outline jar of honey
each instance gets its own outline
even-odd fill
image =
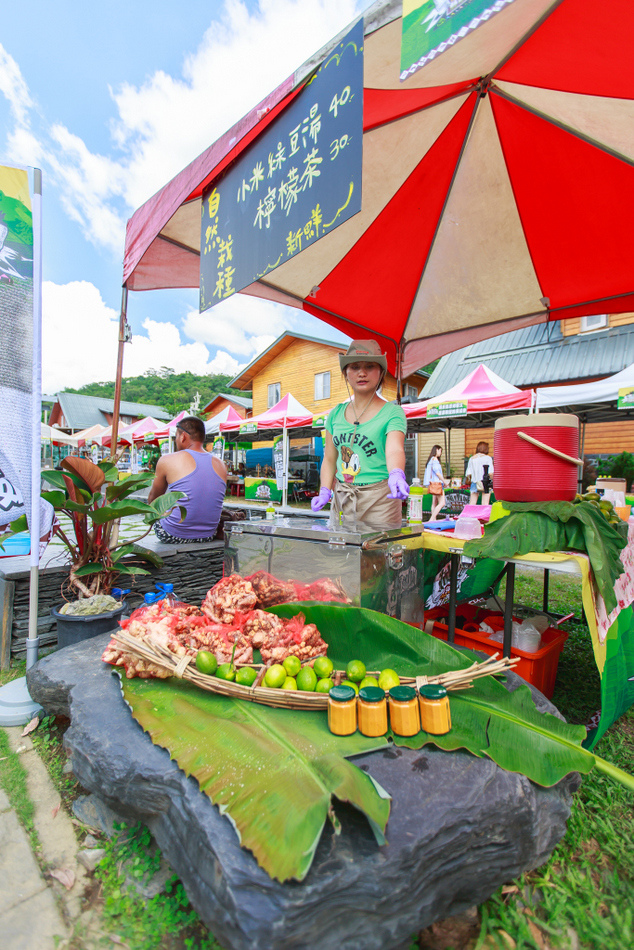
[[[384,690],[379,687],[367,686],[359,690],[357,702],[358,723],[359,731],[363,734],[370,737],[384,736],[388,728],[386,695]]]
[[[420,732],[420,712],[415,690],[408,686],[397,686],[390,689],[389,694],[389,707],[390,725],[393,733],[400,736],[412,736]]]
[[[357,699],[355,689],[349,686],[339,685],[331,688],[329,692],[328,707],[328,725],[331,732],[336,735],[351,735],[357,730]]]
[[[419,699],[421,728],[430,734],[439,735],[448,733],[451,729],[451,719],[449,701],[445,687],[433,684],[428,684],[419,687]]]

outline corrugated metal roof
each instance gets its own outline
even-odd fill
[[[63,392],[56,394],[68,428],[81,429],[97,424],[108,425],[105,413],[112,414],[114,406],[114,400],[105,398],[88,396],[80,394]],[[142,418],[148,415],[160,420],[168,421],[173,417],[158,406],[127,402],[121,401],[120,406],[120,415]]]
[[[522,329],[471,345],[442,357],[423,390],[423,399],[441,394],[456,384],[481,363],[485,363],[488,367],[508,382],[523,388],[600,378],[613,374],[634,363],[634,324],[613,327],[563,337],[559,321]]]

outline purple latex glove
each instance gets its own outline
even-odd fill
[[[390,493],[386,496],[389,498],[404,500],[409,496],[409,487],[406,481],[404,471],[399,469],[394,469],[389,473],[388,482]]]
[[[311,499],[311,509],[316,512],[322,509],[331,499],[332,493],[331,489],[322,486],[320,489],[319,495]]]

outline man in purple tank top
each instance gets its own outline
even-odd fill
[[[210,541],[214,539],[221,512],[226,489],[227,469],[223,462],[204,450],[203,444],[205,436],[204,424],[199,418],[191,416],[183,419],[176,426],[176,452],[160,458],[157,464],[155,476],[148,498],[150,502],[169,490],[183,492],[184,496],[178,504],[186,509],[186,517],[181,521],[178,507],[154,525],[154,531],[161,542],[175,544]]]

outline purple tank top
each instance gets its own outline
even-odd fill
[[[213,466],[213,457],[210,453],[193,451],[186,449],[197,465],[194,471],[170,484],[168,490],[185,492],[186,497],[181,499],[179,504],[186,508],[187,516],[181,523],[179,508],[175,509],[159,523],[167,532],[175,537],[191,539],[213,537],[219,521],[226,488],[225,482],[219,477]]]

